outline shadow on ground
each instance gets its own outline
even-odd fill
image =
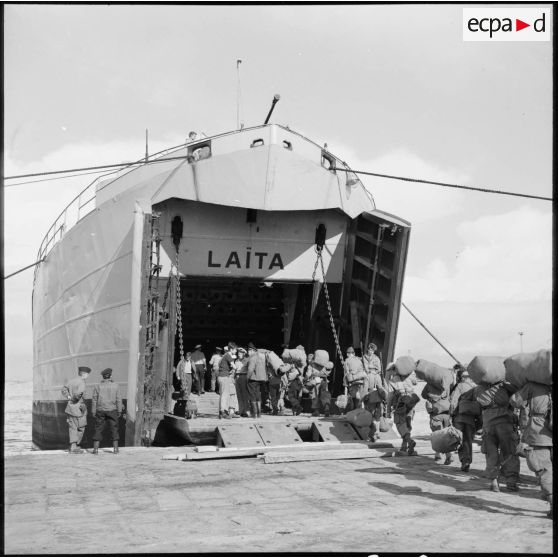
[[[480,491],[489,496],[488,479],[483,478],[484,473],[483,469],[471,469],[468,474],[454,468],[436,464],[431,458],[419,456],[411,458],[383,458],[386,462],[394,464],[389,467],[374,467],[355,470],[361,473],[384,473],[402,475],[409,480],[421,483],[428,482],[439,485],[443,484],[458,493]],[[523,513],[524,509],[501,502],[471,495],[463,495],[451,493],[441,494],[429,492],[418,486],[403,486],[399,484],[384,482],[369,482],[370,485],[395,495],[407,494],[420,496],[434,500],[447,502],[492,513],[503,512],[515,515],[532,515]],[[512,493],[519,498],[540,499],[541,494],[534,479],[521,474],[520,481],[523,485],[518,493]],[[503,485],[501,489],[503,494],[511,494]]]

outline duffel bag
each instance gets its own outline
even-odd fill
[[[458,406],[458,414],[473,416],[481,416],[482,410],[480,404],[475,400],[460,400]]]
[[[453,372],[449,369],[440,366],[436,364],[420,358],[416,364],[415,371],[417,378],[424,381],[430,385],[439,389],[449,391],[454,381]]]
[[[415,362],[413,358],[406,355],[407,356],[398,357],[394,363],[394,367],[396,371],[401,377],[405,377],[410,375],[415,369]]]
[[[329,360],[329,353],[325,350],[320,349],[316,350],[314,354],[314,358],[313,362],[318,365],[322,367],[330,367],[331,363]]]
[[[431,436],[431,444],[434,451],[438,453],[448,453],[456,450],[462,444],[462,433],[457,428],[450,426],[443,429],[433,432]]]
[[[449,412],[450,406],[450,402],[448,398],[447,397],[445,398],[441,398],[434,402],[432,402],[432,410],[434,415],[436,415]]]
[[[266,360],[268,364],[273,370],[275,372],[277,372],[282,365],[285,364],[283,362],[275,352],[271,351],[266,354]]]
[[[348,396],[344,394],[337,396],[336,403],[336,405],[341,412],[343,412],[346,408],[348,404]]]
[[[352,424],[357,427],[370,426],[373,418],[371,413],[363,408],[358,408],[351,411],[346,414],[346,419]]]
[[[305,366],[307,361],[306,353],[302,350],[296,349],[285,349],[281,356],[282,360],[286,363],[293,364],[296,366],[301,367]]]
[[[519,389],[528,382],[533,382],[546,385],[552,385],[552,354],[550,350],[546,349],[542,349],[531,353],[522,353],[511,356],[504,361],[505,373],[505,379]]]
[[[383,416],[380,419],[380,423],[379,428],[381,432],[386,432],[390,431],[392,427],[393,421]]]
[[[502,357],[494,356],[476,356],[469,364],[467,368],[471,378],[477,384],[483,383],[490,384],[495,384],[505,380],[506,370],[504,366],[504,360]]]

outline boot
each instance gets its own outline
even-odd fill
[[[406,452],[408,448],[408,443],[409,439],[408,435],[404,437],[399,451],[402,452]]]
[[[446,458],[444,462],[444,465],[450,465],[453,461],[453,457],[451,452],[446,454]]]
[[[119,452],[119,444],[118,440],[114,440],[116,441],[113,441],[113,452],[114,454],[118,454]]]
[[[93,449],[92,453],[96,455],[98,454],[98,450],[100,445],[100,441],[94,441],[93,444]]]
[[[470,467],[470,464],[466,462],[463,462],[461,466],[461,471],[466,472],[468,472]]]
[[[330,404],[328,403],[327,402],[324,406],[324,415],[325,417],[329,417],[330,415]]]
[[[517,492],[519,489],[516,481],[508,481],[506,484],[507,489],[512,492]]]
[[[419,454],[414,450],[416,443],[413,439],[409,439],[408,448],[408,452],[407,452],[409,456],[415,456]]]
[[[240,417],[239,413],[238,415],[234,409],[229,409],[229,417],[232,418],[238,418]]]
[[[497,477],[496,479],[492,479],[490,487],[490,490],[494,492],[500,492],[498,481]]]
[[[319,411],[316,407],[312,413],[312,416],[317,417],[320,415]]]

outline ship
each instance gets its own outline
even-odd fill
[[[77,374],[78,365],[92,368],[84,398],[90,409],[93,387],[100,382],[100,370],[110,367],[122,393],[127,416],[120,422],[120,443],[127,446],[150,445],[168,420],[172,401],[172,374],[182,352],[202,343],[205,352],[232,340],[245,347],[248,342],[279,352],[283,346],[327,349],[335,366],[329,387],[334,395],[342,391],[341,347],[353,346],[362,352],[370,341],[375,343],[384,368],[393,359],[411,224],[376,207],[374,198],[347,164],[323,146],[284,125],[267,123],[187,141],[97,178],[66,206],[49,229],[39,248],[33,286],[33,381],[32,435],[34,446],[43,449],[67,448],[68,435],[62,386]],[[92,424],[88,425],[85,438],[91,445]]]

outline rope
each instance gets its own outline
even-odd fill
[[[403,181],[420,183],[461,189],[490,193],[514,196],[549,201],[553,201],[553,198],[513,192],[500,190],[483,188],[440,182],[421,179],[376,173],[364,171],[360,171],[347,168],[336,168],[335,170],[359,174],[391,179]]]
[[[451,357],[455,360],[457,364],[461,364],[459,360],[441,343],[415,315],[402,301],[402,305],[411,315],[427,332]]]
[[[8,275],[3,278],[4,280],[22,272],[39,264],[44,261],[44,257],[36,262],[18,270]]]

